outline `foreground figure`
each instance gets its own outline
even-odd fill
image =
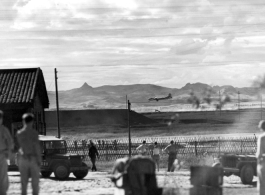
[[[6,195],[7,189],[8,191],[9,184],[7,172],[8,168],[7,163],[7,159],[9,158],[14,145],[13,146],[13,141],[8,129],[4,126],[2,125],[3,121],[3,113],[4,112],[0,111],[0,195]]]
[[[259,125],[259,129],[263,132],[258,139],[257,146],[257,155],[256,153],[257,161],[257,170],[258,182],[257,186],[260,195],[264,195],[265,193],[265,132],[264,134],[265,128],[265,121],[263,120],[264,121],[260,121]]]
[[[90,140],[90,145],[91,145],[89,149],[89,156],[91,160],[92,164],[92,171],[97,171],[96,164],[95,165],[96,161],[96,157],[100,158],[99,157],[99,154],[97,149],[94,143]]]
[[[175,145],[173,140],[169,143],[171,144],[167,146],[164,150],[168,155],[168,172],[174,172],[174,167],[173,165],[177,155],[177,146]]]
[[[20,148],[19,151],[19,169],[21,177],[22,193],[22,195],[26,195],[27,193],[27,187],[29,178],[31,177],[31,181],[32,185],[33,195],[38,195],[39,193],[39,178],[40,172],[41,158],[41,154],[40,145],[38,137],[38,133],[33,127],[34,116],[31,114],[24,114],[22,118],[23,124],[23,128],[17,133],[17,137]]]

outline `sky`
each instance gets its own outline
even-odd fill
[[[43,70],[47,89],[54,90],[54,67],[58,70],[59,91],[79,87],[85,82],[94,87],[106,85],[144,84],[149,83],[178,89],[188,83],[202,82],[212,85],[233,85],[237,87],[248,87],[259,76],[265,74],[265,2],[260,0],[158,0],[52,0],[0,0],[0,68],[16,68],[39,67]]]

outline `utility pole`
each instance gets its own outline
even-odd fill
[[[239,117],[239,121],[240,119],[240,92],[238,90],[238,107]]]
[[[261,102],[261,120],[263,120],[263,116],[262,109],[263,109],[262,102],[263,104],[262,95],[262,88],[260,88],[260,92]]]
[[[219,92],[219,104],[220,106],[219,113],[221,116],[221,100],[220,89]]]
[[[58,93],[58,86],[57,81],[58,79],[57,74],[57,70],[56,68],[54,69],[55,75],[55,82],[56,96],[56,101],[57,115],[57,130],[58,134],[57,137],[59,138],[61,137],[60,133],[60,129],[59,114],[59,108]]]
[[[128,131],[129,145],[129,157],[131,157],[131,135],[130,122],[130,118],[131,104],[129,100],[128,101],[128,106],[127,104],[128,108]]]
[[[128,109],[128,105],[127,107],[128,103],[127,104],[128,100],[128,99],[126,94],[126,109]]]

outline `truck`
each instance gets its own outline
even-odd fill
[[[77,154],[72,154],[67,152],[67,148],[66,141],[62,139],[51,136],[47,136],[39,135],[39,139],[41,147],[42,158],[41,167],[40,165],[41,175],[46,178],[50,177],[53,172],[55,176],[58,180],[64,180],[68,178],[71,172],[78,179],[83,179],[87,175],[89,171],[89,167],[84,162],[84,156]],[[13,171],[17,169],[18,171],[18,167],[13,165],[14,166],[9,166],[9,171]]]
[[[230,154],[223,154],[221,155],[215,159],[215,163],[211,166],[216,167],[220,166],[223,167],[224,172],[224,176],[229,176],[234,175],[239,176],[243,184],[252,184],[254,176],[257,176],[257,172],[256,170],[257,164],[257,160],[255,156],[256,155],[248,155]]]

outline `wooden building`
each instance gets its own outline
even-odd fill
[[[46,129],[45,116],[44,109],[49,107],[49,101],[43,73],[40,68],[28,68],[24,69],[0,69],[0,108],[4,113],[4,125],[9,128],[14,138],[16,131],[22,127],[22,115],[28,112],[33,113],[35,117],[34,125],[39,134],[46,135]]]

